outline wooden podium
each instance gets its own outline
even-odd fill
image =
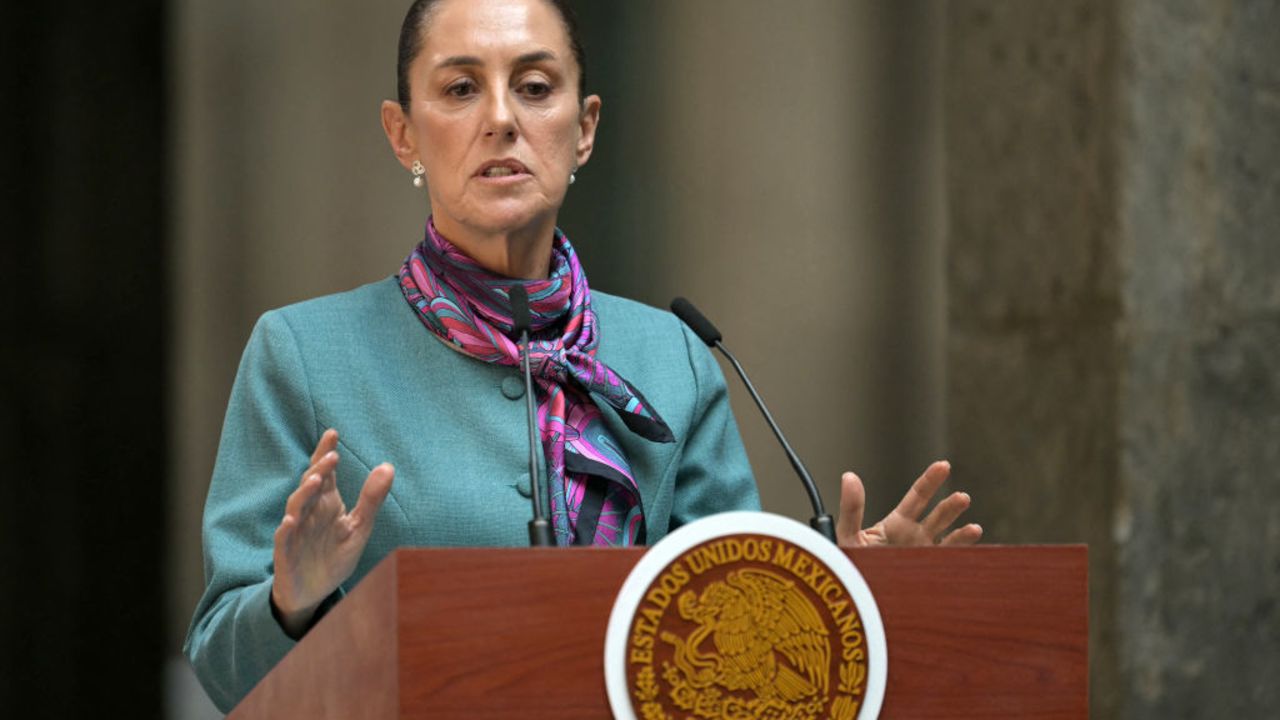
[[[298,644],[228,717],[235,719],[400,718],[610,718],[603,671],[604,637],[616,594],[644,549],[401,549],[384,560]],[[1087,718],[1087,549],[1083,546],[978,546],[965,548],[878,548],[847,551],[875,595],[887,635],[889,664],[882,718]]]

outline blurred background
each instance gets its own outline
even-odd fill
[[[1089,543],[1092,713],[1098,718],[1271,717],[1280,698],[1280,219],[1280,3],[1273,0],[789,0],[580,1],[590,89],[604,98],[599,140],[560,217],[596,288],[663,307],[678,293],[692,298],[722,329],[834,506],[842,469],[862,474],[874,517],[885,513],[932,459],[949,458],[990,543]],[[179,652],[202,582],[199,519],[230,385],[251,325],[264,310],[393,275],[422,232],[427,202],[391,155],[379,124],[378,102],[394,95],[395,41],[408,0],[138,0],[117,5],[73,0],[57,4],[5,3],[0,15],[4,244],[0,289],[5,303],[0,448],[11,464],[0,509],[0,716],[217,718]],[[804,520],[811,514],[783,456],[734,382],[734,403],[767,509]]]

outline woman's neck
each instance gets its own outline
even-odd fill
[[[433,216],[433,222],[436,229],[442,236],[488,271],[507,277],[531,280],[547,278],[550,270],[550,261],[555,229],[554,218],[549,222],[512,230],[484,232],[455,223],[445,217]]]

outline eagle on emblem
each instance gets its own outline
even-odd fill
[[[684,592],[677,602],[681,617],[699,626],[685,638],[663,631],[661,639],[674,646],[673,662],[694,689],[704,689],[714,684],[732,691],[746,690],[763,700],[781,700],[792,703],[828,693],[830,660],[829,632],[812,602],[797,588],[795,582],[762,568],[743,568],[729,572],[723,581],[712,582],[699,595],[693,591]],[[703,648],[709,638],[715,651]]]

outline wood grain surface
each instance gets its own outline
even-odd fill
[[[604,637],[614,598],[642,549],[402,549],[386,559],[293,650],[233,713],[232,718],[609,718],[603,671]],[[1087,718],[1087,549],[1082,546],[980,546],[967,548],[895,548],[856,550],[848,552],[874,593],[886,628],[889,659],[888,683],[881,718]]]

